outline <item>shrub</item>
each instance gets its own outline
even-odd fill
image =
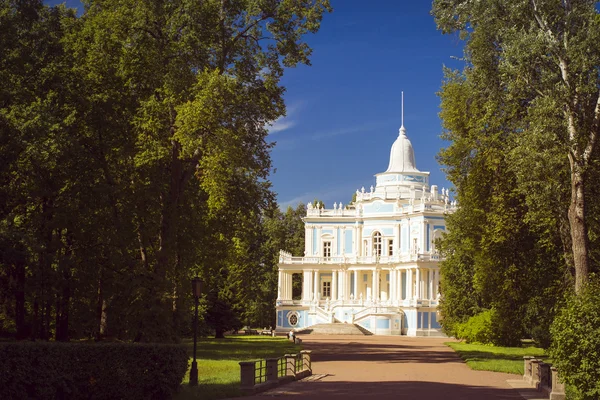
[[[565,306],[555,319],[551,327],[552,341],[549,353],[563,381],[572,388],[576,399],[600,399],[600,282],[596,279],[592,279],[579,295],[573,295],[568,298]]]
[[[488,344],[492,343],[493,339],[492,319],[494,311],[492,310],[487,310],[469,318],[466,322],[458,324],[456,328],[456,338],[464,340],[468,343],[475,343]]]
[[[5,399],[162,399],[170,398],[178,389],[187,369],[188,357],[184,348],[174,345],[109,343],[89,344],[17,342],[0,344],[0,398]]]

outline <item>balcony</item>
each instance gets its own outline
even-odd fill
[[[443,261],[439,254],[427,253],[418,253],[389,256],[341,256],[321,257],[317,256],[299,257],[294,257],[289,253],[284,251],[280,251],[279,263],[283,264],[304,265],[308,264],[312,265],[321,264],[368,264],[372,265],[383,264],[392,264],[408,262],[416,262],[420,261],[424,262],[439,261]]]

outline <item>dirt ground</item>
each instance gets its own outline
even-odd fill
[[[348,399],[374,398],[378,399],[414,399],[423,400],[436,399],[451,400],[466,399],[519,400],[536,397],[535,393],[526,389],[519,391],[513,389],[506,381],[510,379],[521,379],[516,375],[483,371],[473,371],[448,347],[442,344],[452,339],[442,338],[414,338],[398,336],[350,336],[302,335],[304,349],[312,350],[313,376],[301,381],[291,383],[251,397],[248,399],[264,400],[268,397],[293,397],[297,399],[326,399],[339,396]]]

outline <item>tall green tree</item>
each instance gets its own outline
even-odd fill
[[[81,18],[63,7],[48,7],[34,0],[21,2],[1,1],[1,77],[7,84],[0,88],[0,117],[2,164],[0,171],[3,199],[1,211],[0,243],[11,250],[2,253],[2,281],[10,282],[8,289],[2,291],[3,318],[15,319],[20,338],[29,330],[34,338],[49,338],[51,332],[58,338],[111,335],[142,341],[170,341],[187,328],[190,302],[188,279],[197,274],[210,281],[209,304],[228,304],[238,319],[253,291],[246,278],[261,279],[261,214],[274,202],[267,176],[271,170],[266,124],[285,114],[280,81],[284,68],[309,62],[310,49],[302,37],[318,30],[323,13],[331,10],[327,1],[180,1],[165,3],[150,1],[86,1]]]
[[[522,131],[523,136],[544,132],[543,146],[560,149],[559,154],[568,163],[570,196],[568,208],[569,236],[567,259],[574,267],[576,292],[586,282],[590,269],[590,239],[589,188],[592,166],[597,152],[600,123],[600,90],[598,69],[600,65],[600,21],[596,10],[597,2],[588,0],[574,1],[528,0],[504,2],[494,0],[473,2],[461,0],[436,0],[433,4],[433,13],[439,28],[444,32],[458,32],[466,42],[466,58],[468,62],[483,60],[490,54],[490,43],[495,49],[493,57],[487,58],[488,62],[476,63],[482,74],[495,74],[509,98],[518,103],[528,117]],[[540,117],[549,115],[559,124],[551,130],[545,130],[546,119]]]

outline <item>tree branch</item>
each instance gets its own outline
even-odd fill
[[[587,146],[584,151],[583,158],[584,163],[587,163],[593,152],[595,148],[598,136],[600,133],[600,92],[598,95],[594,112],[594,118],[590,129]]]

